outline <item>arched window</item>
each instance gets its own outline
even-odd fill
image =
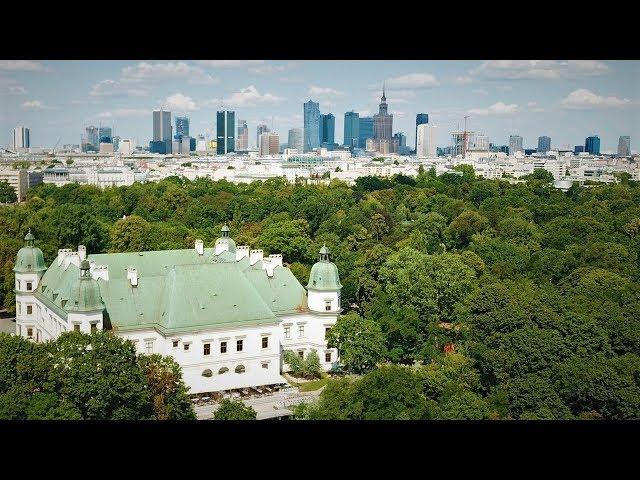
[[[212,370],[208,369],[206,369],[202,372],[202,376],[207,377],[211,377],[213,374]]]
[[[218,373],[219,375],[220,373],[220,375],[228,372],[230,370],[226,367],[221,367]]]
[[[246,369],[245,368],[243,365],[238,365],[235,369],[235,373],[240,374],[245,373]]]

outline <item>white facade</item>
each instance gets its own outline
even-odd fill
[[[12,145],[14,150],[30,148],[30,132],[28,128],[24,127],[17,127],[13,130],[12,141]]]
[[[437,156],[436,133],[436,126],[431,124],[422,124],[417,126],[417,147],[416,156],[419,157],[434,158]]]

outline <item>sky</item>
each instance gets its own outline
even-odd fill
[[[616,151],[620,135],[630,135],[632,151],[637,151],[640,140],[640,61],[552,60],[451,61],[253,60],[117,61],[113,60],[69,61],[0,60],[0,136],[0,145],[9,145],[13,128],[19,125],[30,128],[31,147],[51,147],[57,144],[78,144],[85,126],[112,126],[114,135],[133,139],[140,145],[147,145],[152,136],[152,111],[161,107],[171,111],[175,131],[175,115],[190,117],[190,135],[206,134],[215,139],[215,112],[223,105],[249,124],[249,145],[256,145],[256,125],[264,122],[280,135],[280,143],[286,143],[288,129],[303,126],[303,103],[311,99],[320,103],[321,113],[333,113],[336,118],[335,142],[343,143],[344,112],[354,110],[367,117],[377,112],[383,81],[395,132],[405,132],[409,146],[415,145],[415,117],[417,113],[429,113],[429,122],[437,126],[437,144],[443,146],[451,145],[451,132],[464,125],[464,116],[469,115],[467,130],[488,135],[491,143],[506,145],[511,134],[522,135],[525,148],[536,148],[539,135],[550,135],[554,149],[583,144],[586,136],[600,135],[602,151]]]

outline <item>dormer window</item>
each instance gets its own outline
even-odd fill
[[[33,286],[32,282],[27,282],[26,285],[27,285],[26,287],[27,291],[32,291],[33,287]]]
[[[330,301],[325,301],[325,311],[331,311],[332,308],[331,305],[332,302],[329,300]]]

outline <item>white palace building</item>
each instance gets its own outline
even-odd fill
[[[25,238],[25,246],[18,252],[15,267],[16,317],[16,334],[37,342],[55,339],[63,332],[74,330],[88,333],[105,329],[134,342],[138,353],[171,355],[182,367],[184,379],[192,394],[287,383],[280,373],[288,368],[283,361],[283,351],[292,350],[303,356],[315,349],[325,370],[329,370],[338,359],[336,350],[327,348],[325,333],[336,321],[341,311],[341,286],[336,265],[330,261],[326,245],[320,251],[320,259],[312,268],[306,290],[283,262],[282,255],[263,256],[263,251],[236,245],[225,224],[214,248],[204,248],[203,240],[196,240],[193,249],[88,255],[84,246],[78,246],[78,250],[60,249],[54,262],[47,268],[41,250],[34,246],[34,236],[29,232]]]

